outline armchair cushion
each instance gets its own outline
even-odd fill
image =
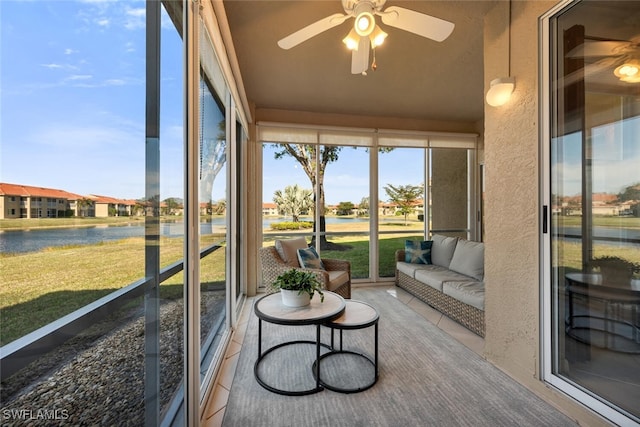
[[[297,249],[305,249],[309,247],[304,237],[300,237],[298,238],[279,240],[275,240],[275,247],[278,253],[284,262],[286,264],[291,267],[300,267],[300,265],[297,254]]]
[[[335,291],[345,284],[350,284],[350,276],[348,271],[329,271],[329,282],[326,288],[330,291]]]
[[[310,269],[323,269],[324,271],[325,267],[320,257],[313,246],[306,248],[297,250],[297,255],[300,267]]]

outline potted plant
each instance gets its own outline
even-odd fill
[[[640,265],[620,257],[612,256],[601,256],[593,259],[591,263],[592,266],[597,268],[602,276],[602,284],[606,286],[625,287],[630,287],[630,285],[634,272],[640,270]]]
[[[282,296],[283,304],[293,307],[298,307],[305,306],[310,304],[310,300],[316,291],[320,296],[322,303],[324,299],[324,295],[321,289],[321,285],[316,275],[311,272],[293,268],[286,271],[282,274],[278,276],[273,284],[273,288],[280,289]]]

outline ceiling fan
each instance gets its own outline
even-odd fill
[[[384,24],[394,27],[440,42],[446,39],[454,29],[454,24],[444,20],[405,8],[394,6],[387,7],[383,12],[382,8],[387,0],[342,0],[344,14],[338,13],[331,15],[313,23],[279,40],[278,45],[284,49],[289,49],[323,32],[343,23],[350,18],[355,18],[353,28],[343,41],[352,52],[352,63],[351,70],[352,74],[365,74],[369,66],[369,46],[373,49],[381,44],[388,35],[375,23],[375,15],[379,16]],[[375,69],[375,58],[371,68]]]
[[[587,75],[609,70],[613,69],[613,73],[621,81],[629,83],[640,83],[640,35],[634,37],[629,40],[605,40],[586,37],[583,43],[577,46],[567,53],[567,58],[583,58],[587,64],[585,66],[585,72]]]

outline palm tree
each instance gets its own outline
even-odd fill
[[[77,200],[77,204],[78,210],[77,215],[81,217],[87,217],[88,215],[88,211],[93,205],[93,200],[92,200],[88,198],[84,197],[82,198]]]
[[[284,192],[280,190],[275,190],[273,201],[278,206],[278,210],[282,212],[286,215],[291,215],[293,219],[293,222],[299,222],[299,216],[303,213],[313,208],[313,190],[303,189],[296,184],[295,185],[285,187]]]

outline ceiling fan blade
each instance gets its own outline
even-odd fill
[[[278,41],[278,45],[283,49],[289,49],[323,32],[327,30],[343,23],[343,22],[350,16],[338,13],[322,19],[311,24],[289,35]]]
[[[453,23],[428,15],[404,8],[395,6],[390,6],[383,12],[378,12],[382,20],[385,24],[440,42],[446,39],[452,32],[455,26]]]
[[[577,46],[567,53],[567,58],[588,57],[601,57],[615,55],[622,49],[630,45],[630,42],[622,41],[593,41],[585,40],[584,43]]]
[[[351,74],[361,74],[367,70],[369,65],[368,63],[369,59],[369,44],[370,42],[368,37],[361,37],[359,42],[358,49],[352,51],[352,61]]]

